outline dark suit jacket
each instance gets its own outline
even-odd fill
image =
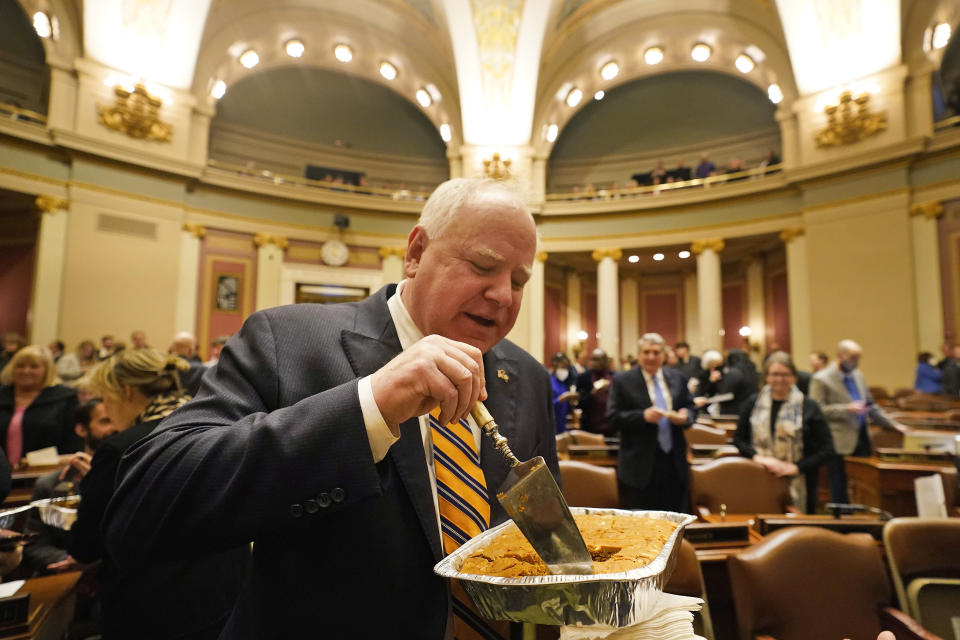
[[[23,454],[39,449],[56,445],[60,454],[71,453],[82,449],[82,440],[74,432],[75,416],[78,403],[76,390],[63,385],[53,385],[44,388],[34,401],[28,406],[24,414],[22,435],[23,439]],[[7,432],[14,409],[14,390],[12,384],[0,388],[0,446],[6,447]]]
[[[614,376],[608,401],[607,415],[611,425],[620,432],[620,450],[617,470],[618,480],[622,483],[642,490],[649,483],[654,463],[654,457],[658,448],[658,424],[647,422],[643,416],[643,411],[653,405],[640,366],[621,373]],[[687,409],[689,423],[683,426],[671,425],[673,446],[670,452],[686,485],[688,474],[684,429],[692,424],[696,415],[696,410],[682,374],[665,368],[663,374],[673,402],[673,410]]]
[[[815,469],[835,455],[832,436],[827,422],[818,404],[810,398],[804,397],[802,406],[803,458],[795,462],[801,474]],[[738,420],[733,442],[742,457],[753,458],[756,454],[753,442],[753,428],[751,422],[751,416],[759,394],[755,394],[747,400]]]
[[[440,639],[444,634],[448,609],[448,584],[431,571],[443,555],[418,419],[413,418],[400,425],[401,436],[381,462],[374,464],[358,398],[357,380],[376,371],[402,350],[386,304],[396,287],[390,284],[363,302],[331,305],[292,305],[255,313],[227,344],[217,365],[205,376],[197,397],[165,420],[160,429],[128,451],[120,468],[119,486],[107,512],[107,547],[122,565],[134,568],[152,554],[176,554],[185,549],[222,550],[252,540],[256,542],[246,585],[222,638],[301,638],[309,629],[324,637]],[[542,454],[556,475],[557,469],[550,380],[545,369],[528,354],[504,340],[484,355],[489,410],[520,459]],[[507,471],[507,462],[485,437],[480,450],[495,524],[507,518],[495,497]]]

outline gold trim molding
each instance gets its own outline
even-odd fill
[[[114,89],[116,99],[113,106],[97,105],[99,123],[110,129],[124,133],[130,137],[148,141],[171,142],[173,125],[163,121],[159,117],[162,100],[148,92],[144,84],[137,83],[132,91],[118,85]]]
[[[60,210],[67,210],[69,206],[69,201],[66,199],[50,196],[38,196],[35,200],[35,205],[40,212],[45,213],[54,213]]]
[[[840,96],[840,104],[827,106],[824,111],[828,119],[828,125],[815,133],[814,138],[818,147],[823,148],[853,144],[887,129],[887,119],[886,112],[871,112],[869,105],[870,94],[864,93],[854,97],[850,91],[844,91]],[[854,104],[858,106],[854,113]]]
[[[379,249],[379,254],[380,258],[384,259],[390,256],[395,256],[402,260],[405,259],[406,251],[406,247],[397,247],[381,246]]]
[[[610,258],[615,261],[619,261],[622,257],[623,253],[620,248],[611,248],[609,249],[597,249],[592,252],[592,257],[594,261],[599,263],[605,258]]]
[[[928,202],[915,204],[910,207],[910,217],[922,216],[926,219],[931,220],[937,219],[944,211],[942,203],[935,201]]]
[[[198,239],[204,239],[207,233],[206,228],[204,225],[197,223],[187,222],[182,225],[182,230],[187,232]]]
[[[713,239],[700,240],[694,241],[691,245],[691,252],[695,255],[699,255],[708,249],[718,253],[722,252],[725,248],[725,241],[721,238],[715,238]]]
[[[538,251],[536,254],[535,258],[538,262],[542,263],[546,262],[546,261],[548,257],[548,252],[544,251]]]
[[[782,242],[788,244],[798,237],[805,235],[805,228],[801,227],[794,227],[781,230],[779,236]]]
[[[282,250],[287,248],[289,246],[289,242],[287,238],[283,236],[264,233],[257,233],[254,237],[254,244],[259,248],[260,248],[268,244],[273,244],[278,248]]]

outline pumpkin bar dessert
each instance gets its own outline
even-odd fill
[[[676,527],[675,523],[658,519],[610,514],[574,515],[575,520],[593,560],[594,573],[598,574],[623,572],[643,567],[656,557]],[[462,573],[503,577],[520,577],[549,575],[548,569],[516,526],[510,526],[483,548],[466,558],[461,569]]]

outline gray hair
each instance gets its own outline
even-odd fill
[[[643,343],[654,344],[660,346],[661,350],[666,351],[666,343],[664,339],[659,333],[650,332],[642,335],[638,342],[638,347],[642,347]]]
[[[532,216],[518,189],[511,184],[487,178],[456,178],[447,181],[438,186],[428,199],[423,208],[417,224],[426,232],[428,238],[435,240],[442,237],[460,209],[476,200],[483,194],[496,192],[505,195],[514,202],[516,208]]]
[[[723,363],[723,358],[722,354],[718,351],[714,350],[708,350],[703,354],[701,364],[704,369],[708,368],[711,364],[716,363]]]
[[[788,368],[795,377],[797,376],[797,369],[789,354],[783,351],[775,351],[767,357],[763,364],[763,376],[766,377],[769,373],[770,367],[774,364],[779,364]]]

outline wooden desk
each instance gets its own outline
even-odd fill
[[[80,571],[30,579],[18,590],[18,594],[30,592],[30,606],[29,622],[26,629],[21,625],[18,632],[6,633],[0,628],[0,637],[4,640],[59,640],[64,637],[74,616],[74,610],[76,597],[74,589],[81,575]]]
[[[939,473],[943,479],[945,496],[948,509],[954,504],[957,486],[957,469],[953,466],[945,466],[941,464],[907,463],[880,461],[876,457],[864,458],[846,457],[845,464],[851,501],[882,509],[889,512],[896,517],[917,515],[914,488],[914,478]]]
[[[12,484],[11,492],[3,502],[2,508],[10,508],[24,505],[29,502],[32,495],[34,484],[38,478],[60,468],[60,464],[52,466],[29,467],[17,469],[11,474]]]
[[[567,451],[568,459],[606,467],[615,467],[618,461],[619,445],[584,445],[570,444]]]

